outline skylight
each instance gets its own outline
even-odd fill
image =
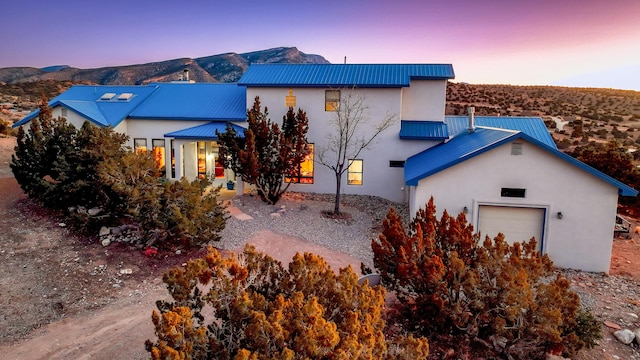
[[[114,96],[115,98],[116,93],[104,93],[100,98],[100,100],[111,100]]]
[[[133,94],[131,93],[123,93],[118,96],[118,100],[126,101],[130,100],[133,96]]]

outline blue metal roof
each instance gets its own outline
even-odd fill
[[[476,126],[480,126],[520,131],[555,149],[557,149],[554,141],[544,123],[540,117],[518,117],[496,116],[475,116],[475,122]],[[468,116],[445,116],[445,122],[448,126],[449,135],[454,136],[467,131],[468,123]]]
[[[475,131],[470,134],[465,130],[449,141],[432,147],[407,159],[405,163],[405,185],[417,186],[418,181],[506,143],[521,138],[535,145],[553,155],[585,171],[618,188],[620,196],[636,196],[638,191],[560,151],[554,146],[552,147],[522,131],[491,128],[477,127]]]
[[[244,86],[290,87],[288,86],[304,87],[408,87],[411,79],[426,80],[440,80],[453,79],[455,75],[451,64],[252,64],[237,83]]]
[[[402,120],[401,122],[400,139],[411,140],[445,140],[449,138],[449,133],[447,124],[437,121],[422,121]]]
[[[85,85],[76,85],[52,99],[48,103],[50,107],[63,106],[86,117],[95,123],[104,126],[110,126],[114,127],[127,117],[129,113],[139,105],[151,94],[158,88],[155,86],[109,86],[99,85],[95,86]],[[15,127],[23,125],[38,115],[39,110],[37,110],[13,125]],[[106,94],[114,94],[114,96],[108,100],[100,99]],[[118,98],[122,94],[132,94],[130,98],[124,99]]]
[[[142,104],[130,113],[129,118],[163,119],[216,120],[242,121],[246,120],[246,88],[236,84],[206,83],[153,83],[158,89]]]
[[[246,129],[230,122],[216,121],[211,122],[197,126],[164,134],[164,136],[169,138],[186,139],[219,140],[216,134],[216,130],[221,133],[226,131],[226,125],[229,124],[242,138]]]

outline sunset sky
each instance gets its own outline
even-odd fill
[[[40,67],[63,64],[83,68],[136,64],[186,57],[193,58],[229,52],[241,53],[283,46],[294,46],[305,53],[322,55],[332,63],[343,63],[345,55],[348,63],[452,63],[455,69],[457,82],[579,86],[640,90],[640,0],[392,0],[338,0],[308,1],[302,0],[222,1],[112,0],[108,1],[64,0],[53,1],[7,0],[0,7],[0,67],[25,66]]]

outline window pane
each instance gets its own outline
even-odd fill
[[[340,91],[338,90],[326,90],[325,93],[325,111],[337,111],[339,107],[340,99]]]
[[[164,172],[165,168],[165,140],[163,139],[153,139],[152,142],[153,150],[153,154],[155,162],[157,168]]]
[[[143,138],[138,138],[134,139],[134,148],[135,152],[146,152],[147,150],[147,140]]]
[[[300,164],[299,171],[299,176],[289,178],[285,178],[285,181],[288,182],[308,184],[313,184],[314,170],[314,144],[308,144],[309,153],[307,155],[304,161]]]
[[[206,143],[204,142],[197,142],[197,149],[198,171],[198,177],[203,179],[206,175]]]
[[[359,159],[351,160],[348,168],[347,177],[347,185],[362,185],[363,181],[363,160]]]

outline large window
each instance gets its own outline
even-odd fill
[[[173,139],[170,140],[171,158],[171,177],[174,178],[176,177],[176,173],[175,162],[176,162],[175,155],[175,140]]]
[[[340,91],[338,90],[326,90],[325,93],[325,111],[336,111],[339,109],[340,101]]]
[[[304,161],[300,164],[299,169],[299,176],[289,178],[285,178],[285,181],[288,182],[306,184],[313,184],[314,180],[314,144],[308,144],[307,147],[309,151]]]
[[[165,160],[165,139],[152,139],[152,150],[154,158],[155,164],[164,177],[166,175]]]
[[[363,185],[363,160],[359,159],[353,159],[349,161],[349,165],[347,173],[347,185]]]
[[[198,177],[200,178],[204,178],[207,176],[206,155],[206,143],[204,142],[197,142],[197,153],[198,173]]]
[[[135,138],[134,141],[134,148],[135,152],[139,153],[148,151],[147,150],[147,139],[143,138]]]

